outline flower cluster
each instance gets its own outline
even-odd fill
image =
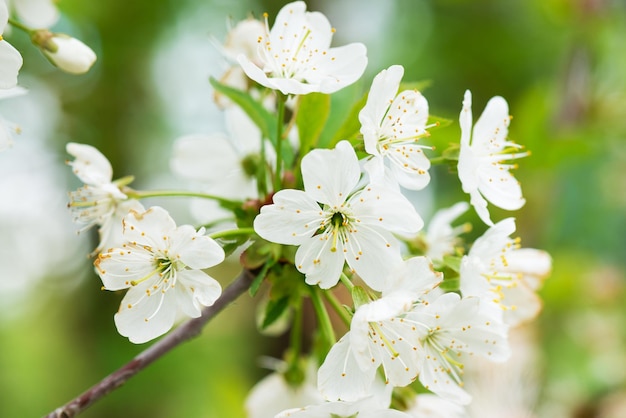
[[[525,201],[510,160],[530,155],[508,139],[509,109],[503,97],[493,97],[474,125],[469,90],[465,94],[459,119],[460,142],[436,156],[432,138],[447,121],[431,116],[426,96],[403,83],[404,67],[395,64],[375,75],[368,93],[347,112],[331,112],[330,95],[360,79],[367,64],[366,47],[359,43],[331,48],[334,30],[323,13],[307,11],[304,1],[284,5],[273,22],[248,19],[234,26],[221,50],[231,66],[221,78],[210,80],[227,119],[228,133],[191,133],[175,141],[171,162],[172,171],[196,189],[191,191],[138,191],[129,187],[132,177],[113,180],[111,163],[99,151],[88,145],[69,143],[66,151],[75,158],[68,163],[84,185],[70,194],[70,209],[75,221],[87,227],[98,226],[100,234],[94,265],[106,291],[128,290],[114,318],[119,333],[137,344],[162,336],[174,326],[179,315],[197,318],[221,296],[221,285],[203,270],[218,264],[234,251],[253,278],[249,293],[263,295],[267,302],[258,322],[264,330],[292,311],[290,344],[280,367],[253,390],[246,405],[251,417],[422,417],[431,416],[462,417],[473,396],[463,385],[464,368],[476,355],[500,364],[510,358],[509,330],[537,316],[542,304],[536,292],[551,270],[551,256],[540,250],[521,247],[513,217],[494,222],[487,204],[509,211],[520,209]],[[470,197],[436,213],[427,224],[406,192],[430,186],[432,164],[447,163],[457,170],[461,190]],[[165,208],[154,206],[146,210],[138,199],[157,196],[194,197],[192,211],[199,224],[178,226]],[[303,302],[309,299],[318,321],[316,346],[302,347]],[[47,37],[59,50],[42,45],[50,59],[68,71],[91,65],[86,53],[71,65],[61,58],[64,40]],[[472,242],[462,237],[472,227],[468,221],[453,225],[472,205],[485,232]],[[338,339],[328,309],[333,309],[349,330]]]

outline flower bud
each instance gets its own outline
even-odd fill
[[[63,71],[73,74],[82,74],[87,72],[96,60],[97,56],[92,49],[79,40],[64,34],[52,33],[46,30],[35,31],[35,33],[32,37],[32,41],[39,47],[52,64],[56,66]]]

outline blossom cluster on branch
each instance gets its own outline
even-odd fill
[[[69,194],[71,216],[84,230],[97,226],[101,239],[93,252],[95,269],[106,291],[128,290],[113,318],[120,334],[134,343],[146,343],[172,330],[179,317],[199,318],[222,294],[220,283],[204,271],[236,254],[243,268],[255,274],[249,292],[266,303],[259,322],[262,331],[272,326],[290,334],[288,347],[272,373],[253,388],[246,405],[250,417],[462,417],[473,396],[463,386],[464,365],[476,355],[497,363],[509,360],[508,334],[512,328],[535,318],[542,306],[536,292],[551,269],[551,257],[542,250],[521,247],[513,217],[494,222],[488,205],[511,211],[519,209],[526,203],[510,162],[530,154],[508,138],[509,110],[505,98],[493,97],[474,124],[470,90],[464,94],[459,119],[461,139],[439,154],[432,145],[431,135],[453,122],[432,116],[425,95],[403,82],[404,68],[396,64],[377,73],[367,94],[347,109],[335,109],[330,95],[358,81],[368,65],[365,45],[357,43],[331,48],[334,30],[323,13],[307,11],[304,1],[284,5],[271,26],[267,14],[263,20],[246,19],[233,27],[221,49],[231,66],[219,80],[211,79],[230,134],[195,133],[177,139],[170,162],[173,172],[193,186],[191,190],[140,191],[130,187],[133,177],[114,179],[110,162],[94,146],[72,142],[66,145],[72,170],[84,185]],[[469,199],[438,211],[427,224],[406,192],[428,188],[431,164],[449,165]],[[84,73],[93,63],[96,55],[80,41],[44,30],[32,30],[15,20],[14,26],[24,29],[53,64],[70,73]],[[187,197],[198,224],[178,226],[166,209],[156,206],[145,208],[139,200],[157,196]],[[9,97],[16,85],[22,56],[5,41],[0,41],[0,97]],[[463,237],[471,224],[452,225],[472,206],[486,231],[472,242]],[[313,347],[303,347],[304,302],[312,304],[317,320]],[[349,331],[338,338],[328,310],[334,310]],[[0,0],[0,32],[9,21],[7,5]],[[4,125],[0,141],[8,142]],[[20,0],[13,0],[18,16]]]

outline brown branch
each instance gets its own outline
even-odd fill
[[[220,298],[211,306],[204,308],[200,317],[189,320],[178,327],[163,338],[139,354],[135,358],[119,369],[106,377],[79,396],[48,414],[45,418],[69,418],[75,416],[109,393],[123,385],[126,381],[153,362],[180,344],[199,335],[205,324],[227,306],[248,289],[254,277],[253,273],[246,269],[226,288]]]

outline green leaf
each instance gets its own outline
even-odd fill
[[[365,105],[367,101],[367,94],[365,94],[352,106],[346,118],[335,134],[332,138],[328,148],[333,148],[338,142],[345,139],[348,140],[356,138],[360,133],[361,124],[358,118],[359,113]]]
[[[420,80],[422,81],[408,82],[401,82],[398,91],[400,92],[408,90],[416,90],[421,92],[422,91],[426,89],[432,84],[431,80]]]
[[[367,304],[371,301],[364,289],[360,286],[354,286],[352,290],[352,298],[354,303],[355,309],[355,311],[359,307],[363,305]]]
[[[257,275],[253,280],[249,289],[249,293],[253,298],[258,291],[263,281],[267,275],[269,269],[275,264],[275,260],[269,260],[264,264],[262,268]]]
[[[297,113],[296,120],[299,136],[301,153],[305,154],[311,149],[316,147],[321,133],[330,114],[331,100],[330,95],[318,93],[312,93],[299,97],[300,102]]]
[[[444,279],[444,281],[440,283],[439,288],[446,292],[458,292],[460,288],[460,277],[456,276],[458,277],[453,277]]]
[[[276,137],[276,118],[257,101],[245,92],[231,87],[221,83],[211,76],[210,82],[216,91],[225,95],[242,109],[259,128],[264,138],[270,139],[275,145]]]
[[[289,296],[285,296],[281,298],[276,300],[270,300],[267,305],[263,322],[261,326],[262,330],[266,328],[276,321],[284,312],[288,308],[289,304]]]
[[[444,265],[448,267],[454,271],[458,273],[460,273],[461,267],[461,257],[451,256],[446,254],[443,258]]]

